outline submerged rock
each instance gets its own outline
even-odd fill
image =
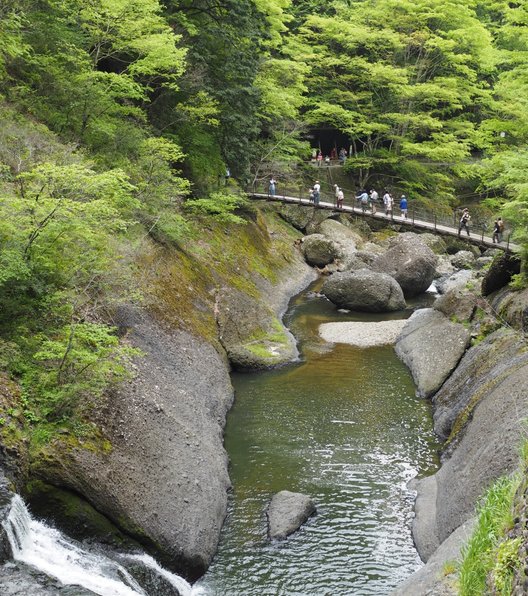
[[[309,517],[315,513],[316,509],[315,505],[310,497],[301,493],[296,493],[285,490],[274,495],[267,509],[268,525],[268,532],[270,539],[283,539],[297,530]]]
[[[419,235],[411,233],[404,233],[390,241],[388,250],[384,254],[379,256],[371,267],[375,271],[387,274],[393,277],[401,287],[406,298],[415,296],[426,291],[434,280],[437,261],[437,257],[429,247],[420,239]]]
[[[433,395],[441,386],[457,365],[469,344],[470,336],[470,331],[460,324],[452,322],[440,312],[433,309],[419,309],[408,320],[396,342],[396,353],[409,368],[415,381],[419,395],[426,397]]]
[[[325,281],[321,291],[328,299],[339,307],[353,310],[371,312],[389,312],[403,309],[406,305],[402,290],[398,284],[391,276],[381,273],[374,272],[367,269],[363,269],[356,271],[339,273],[335,274]]]

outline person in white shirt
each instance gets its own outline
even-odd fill
[[[377,211],[377,204],[379,196],[379,195],[376,190],[372,189],[371,189],[369,194],[371,206],[372,214],[374,215]]]
[[[313,187],[314,203],[315,207],[319,204],[320,196],[320,192],[321,186],[320,188],[320,183],[317,179]]]
[[[385,209],[385,212],[386,216],[392,215],[394,202],[393,198],[389,192],[387,191],[386,190],[383,196],[383,201]]]

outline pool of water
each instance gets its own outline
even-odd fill
[[[323,322],[354,320],[372,321],[409,316],[409,312],[378,316],[339,312],[327,300],[310,290],[293,300],[285,321],[299,340],[303,361],[274,371],[232,375],[237,398],[228,418],[225,441],[231,462],[232,492],[228,515],[215,561],[200,583],[211,596],[316,596],[385,595],[421,565],[411,539],[410,526],[414,494],[406,487],[409,479],[435,472],[438,464],[429,403],[416,397],[412,378],[391,347],[359,349],[339,344],[327,344],[318,338],[318,327]],[[284,541],[268,542],[265,509],[273,494],[284,489],[306,493],[316,501],[317,513],[301,530]]]

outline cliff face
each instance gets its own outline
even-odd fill
[[[417,485],[416,516],[413,523],[413,536],[420,555],[427,565],[401,587],[396,594],[451,594],[456,592],[443,572],[444,563],[457,558],[461,547],[468,537],[468,524],[474,515],[477,502],[496,479],[514,471],[519,463],[519,450],[525,434],[525,421],[528,415],[528,352],[523,330],[523,314],[526,309],[526,294],[502,290],[499,297],[491,297],[486,314],[481,310],[484,305],[481,298],[474,296],[480,307],[470,322],[470,328],[475,330],[484,318],[491,328],[500,328],[468,349],[457,366],[433,398],[435,431],[447,441],[442,456],[443,465],[435,475],[419,481]]]
[[[45,445],[31,451],[29,477],[76,492],[121,529],[156,553],[163,563],[192,579],[204,573],[214,554],[226,510],[229,483],[227,457],[223,447],[223,427],[233,396],[229,375],[231,355],[244,348],[251,357],[244,361],[251,368],[265,367],[293,359],[297,354],[294,341],[279,319],[290,297],[311,281],[314,273],[307,267],[294,246],[295,233],[271,211],[264,215],[259,212],[229,240],[223,230],[214,230],[184,252],[149,243],[138,259],[138,272],[143,275],[144,307],[121,306],[113,318],[125,340],[143,352],[134,362],[135,378],[108,396],[91,415],[100,436],[100,441],[84,441],[68,435],[58,436]],[[219,254],[216,244],[220,239],[224,248]],[[38,484],[32,498],[38,500]]]

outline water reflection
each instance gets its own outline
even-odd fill
[[[234,485],[228,520],[224,527],[219,553],[202,583],[209,593],[219,596],[321,596],[384,595],[421,565],[409,535],[413,495],[406,486],[411,477],[432,473],[436,468],[436,447],[428,403],[417,398],[411,376],[390,347],[362,350],[341,344],[329,345],[318,338],[317,330],[320,323],[348,320],[381,320],[394,317],[339,312],[322,297],[312,293],[298,298],[287,316],[287,323],[300,341],[304,360],[295,365],[266,373],[233,375],[237,400],[229,416],[225,442],[231,459],[231,475]],[[308,493],[316,502],[319,512],[299,532],[283,542],[270,544],[266,539],[265,507],[273,494],[283,489]]]

